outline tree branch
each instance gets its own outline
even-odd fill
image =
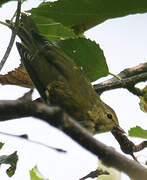
[[[28,97],[25,101],[21,98],[22,99],[7,101],[9,100],[4,100],[0,101],[0,121],[17,118],[30,116],[38,118],[43,120],[53,126],[61,130],[73,139],[82,146],[100,158],[104,164],[115,168],[126,173],[127,174],[132,178],[135,180],[141,179],[142,180],[146,180],[147,174],[147,169],[141,166],[141,165],[134,161],[128,159],[124,156],[114,150],[114,149],[107,146],[93,138],[91,134],[82,127],[74,120],[61,109],[62,108],[49,106],[42,103],[30,101]]]
[[[0,63],[0,71],[2,69],[10,53],[14,43],[16,35],[16,33],[19,21],[21,6],[21,1],[18,1],[17,8],[17,12],[16,10],[17,13],[15,23],[14,30],[13,28],[12,33],[10,41],[6,51]]]
[[[110,90],[120,88],[124,88],[128,90],[132,93],[138,96],[142,95],[142,93],[139,89],[134,87],[137,83],[144,81],[147,81],[147,63],[145,63],[134,67],[126,69],[119,73],[118,76],[122,79],[120,80],[119,80],[114,77],[101,83],[94,85],[94,87],[97,93],[100,94],[107,90]]]

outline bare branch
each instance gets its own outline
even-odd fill
[[[88,178],[96,178],[101,175],[109,175],[109,172],[101,169],[96,169],[96,170],[91,172],[87,175],[79,179],[80,180],[84,180]]]
[[[126,69],[119,73],[118,76],[121,77],[121,80],[119,80],[114,77],[110,79],[96,85],[94,85],[94,87],[98,94],[100,94],[105,91],[119,88],[124,88],[128,90],[132,93],[138,96],[140,96],[142,94],[140,90],[134,87],[137,83],[144,81],[147,81],[147,63],[145,63],[134,67]]]
[[[107,165],[115,168],[126,173],[127,174],[135,180],[141,179],[142,180],[146,180],[147,174],[147,169],[143,167],[138,163],[134,161],[128,159],[124,156],[114,150],[114,149],[107,146],[93,138],[91,134],[88,132],[82,127],[74,120],[68,115],[58,107],[51,107],[42,103],[29,101],[25,102],[23,102],[19,99],[17,100],[9,101],[3,100],[5,101],[0,101],[0,121],[3,121],[7,119],[17,118],[29,116],[35,117],[43,120],[53,126],[61,130],[68,135],[78,143],[85,148],[97,156],[101,159],[103,163]]]
[[[0,66],[0,72],[3,67],[10,53],[14,43],[16,35],[17,28],[19,21],[20,13],[21,5],[21,1],[18,1],[17,9],[16,13],[17,12],[15,23],[14,30],[13,28],[12,33],[10,41],[6,51],[1,61]]]
[[[29,138],[27,134],[16,135],[4,132],[0,131],[0,134],[7,136],[13,137],[16,138],[20,138],[25,140],[31,143],[32,143],[43,146],[50,149],[54,150],[58,152],[66,153],[67,151],[64,150],[60,148],[55,148],[57,147],[50,146],[41,142],[32,140],[30,139]]]

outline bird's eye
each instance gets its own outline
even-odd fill
[[[112,119],[112,114],[107,114],[107,117],[110,119]]]

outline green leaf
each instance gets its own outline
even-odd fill
[[[144,101],[144,99],[141,95],[140,98],[139,96],[140,100],[139,104],[140,108],[143,112],[147,113],[147,101]]]
[[[146,86],[141,90],[142,92],[142,96],[139,97],[140,99],[139,105],[141,110],[146,113],[147,113],[147,86]]]
[[[2,149],[2,148],[4,144],[5,143],[0,142],[0,149]]]
[[[38,15],[43,17],[53,19],[54,21],[62,23],[62,24],[71,28],[78,34],[79,34],[89,29],[94,26],[103,22],[108,19],[113,18],[125,16],[130,14],[143,13],[147,12],[147,1],[145,0],[141,1],[135,0],[124,0],[122,1],[114,0],[109,1],[107,0],[59,0],[58,1],[52,2],[47,2],[40,4],[39,8],[34,8],[29,11],[34,17],[34,15],[38,16]]]
[[[129,136],[142,138],[147,139],[147,130],[145,130],[138,126],[135,127],[130,129],[129,132]]]
[[[0,165],[3,164],[10,164],[10,166],[7,170],[6,172],[9,177],[13,176],[15,172],[16,168],[16,166],[18,159],[17,152],[15,152],[9,155],[4,155],[0,156]]]
[[[43,16],[33,16],[33,19],[37,27],[41,34],[42,34],[47,37],[50,41],[54,41],[63,39],[72,38],[76,38],[76,36],[73,31],[69,28],[65,26],[58,22],[56,22],[49,18],[47,18]]]
[[[100,169],[108,171],[110,174],[108,175],[102,175],[97,178],[99,180],[121,180],[121,172],[113,168],[109,167],[105,165],[99,160],[99,166],[98,166]]]
[[[77,39],[70,39],[59,41],[57,43],[58,46],[69,56],[73,59],[76,64],[80,67],[90,80],[90,81],[94,81],[100,78],[108,75],[108,69],[105,58],[103,52],[100,48],[98,44],[95,43],[95,42],[88,39],[83,38],[79,38]]]
[[[30,176],[31,180],[48,180],[50,179],[45,179],[41,173],[39,171],[37,166],[36,166],[33,168],[32,169],[30,172]]]

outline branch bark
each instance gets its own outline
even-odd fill
[[[65,133],[82,146],[100,158],[104,164],[115,168],[126,173],[127,174],[132,178],[135,180],[141,179],[142,180],[146,180],[147,176],[147,169],[142,166],[138,163],[134,161],[128,159],[124,156],[117,152],[112,148],[107,146],[93,138],[91,134],[82,127],[73,119],[60,108],[58,107],[54,107],[46,105],[42,103],[36,102],[34,102],[28,98],[24,98],[26,99],[25,101],[23,98],[16,100],[1,100],[0,103],[0,121],[17,118],[26,117],[30,116],[41,119],[53,126],[61,130]]]
[[[142,95],[142,93],[139,89],[135,88],[135,85],[140,82],[145,81],[147,81],[147,63],[145,63],[134,67],[125,69],[126,70],[121,71],[118,75],[121,79],[122,80],[119,80],[114,77],[101,83],[94,85],[94,87],[97,93],[100,94],[107,90],[110,90],[120,88],[124,88],[128,90],[132,93],[138,96]]]
[[[120,88],[124,88],[128,90],[132,93],[138,96],[142,95],[142,92],[138,89],[134,87],[137,83],[147,80],[147,63],[145,63],[134,67],[126,69],[122,71],[117,75],[122,78],[119,80],[114,77],[101,83],[94,85],[94,87],[96,91],[99,95],[105,91]],[[9,72],[9,73],[4,75],[0,75],[0,83],[3,85],[9,84],[12,85],[16,85],[24,87],[33,88],[33,84],[24,68],[25,67],[20,66],[20,67],[13,71]]]

